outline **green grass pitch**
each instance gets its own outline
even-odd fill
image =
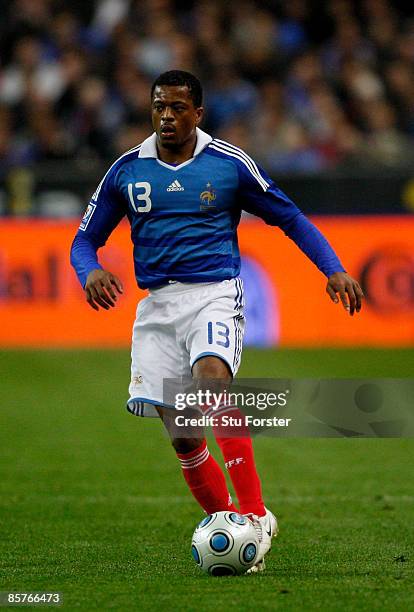
[[[65,610],[174,610],[200,612],[218,610],[325,610],[414,610],[413,551],[414,514],[413,461],[414,441],[394,439],[281,439],[256,437],[255,448],[266,501],[279,517],[281,531],[267,560],[267,570],[263,575],[211,578],[200,572],[190,557],[191,534],[202,513],[186,490],[176,459],[158,421],[135,418],[124,409],[129,373],[129,351],[3,351],[0,355],[0,415],[1,459],[0,466],[1,574],[0,591],[63,591]],[[413,376],[414,351],[336,350],[245,351],[241,375],[246,377]]]

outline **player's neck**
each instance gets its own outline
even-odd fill
[[[174,165],[183,163],[187,161],[193,157],[197,139],[195,134],[194,137],[190,140],[179,147],[175,148],[164,148],[158,141],[157,144],[158,158],[162,161],[169,164],[174,164]]]

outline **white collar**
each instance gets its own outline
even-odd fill
[[[145,140],[143,142],[139,151],[138,158],[154,158],[158,159],[158,154],[156,144],[156,134],[155,132]],[[193,158],[197,156],[213,139],[211,136],[197,127],[196,132],[197,139],[194,153]]]

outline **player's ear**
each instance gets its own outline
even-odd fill
[[[196,125],[199,126],[203,118],[204,112],[204,108],[202,107],[200,107],[196,109]]]

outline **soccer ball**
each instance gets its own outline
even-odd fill
[[[194,532],[192,542],[192,556],[200,569],[211,575],[217,576],[243,574],[255,564],[259,548],[258,536],[252,522],[246,517],[236,512],[222,511],[207,516],[199,523]]]

